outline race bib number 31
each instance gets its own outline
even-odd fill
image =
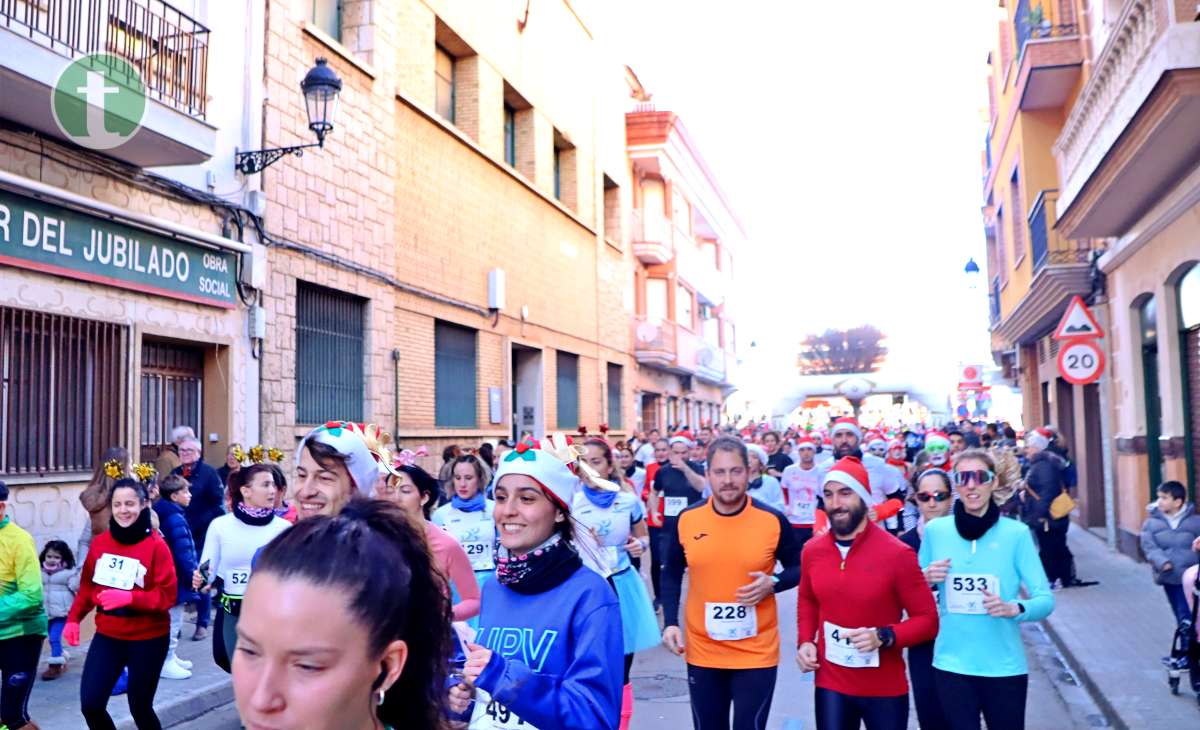
[[[998,577],[986,574],[952,574],[947,577],[945,584],[947,611],[951,613],[983,615],[989,613],[983,605],[984,599],[984,591],[994,594],[999,594],[1000,584]]]
[[[757,614],[756,607],[749,607],[736,603],[705,602],[705,626],[708,636],[714,640],[721,641],[734,641],[753,637],[757,635]]]
[[[137,581],[139,569],[141,565],[140,561],[135,558],[108,553],[104,553],[95,563],[93,578],[94,583],[108,587],[124,590],[131,590]]]
[[[879,653],[877,649],[867,653],[861,653],[855,648],[850,638],[848,629],[826,621],[824,625],[824,640],[825,658],[832,663],[841,666],[851,668],[879,667]]]

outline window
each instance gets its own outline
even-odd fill
[[[997,271],[1000,278],[1001,286],[1005,285],[1008,280],[1008,254],[1005,236],[1005,216],[1002,208],[997,210],[995,222],[996,256],[998,267]]]
[[[553,153],[553,187],[554,197],[561,201],[562,199],[562,168],[561,149],[556,146]]]
[[[503,107],[504,111],[504,158],[506,163],[515,168],[517,162],[516,145],[516,110],[506,102]]]
[[[667,279],[655,278],[646,279],[646,321],[653,323],[658,323],[668,319]]]
[[[576,149],[574,145],[564,133],[555,128],[553,135],[553,187],[554,197],[572,210],[577,210],[578,189],[576,171]]]
[[[435,422],[438,427],[463,427],[472,428],[477,425],[476,400],[476,330],[438,321],[435,326]]]
[[[1024,213],[1024,209],[1018,169],[1014,168],[1010,182],[1011,208],[1011,218],[1013,222],[1012,249],[1014,265],[1021,260],[1025,253],[1025,230],[1027,223]]]
[[[127,348],[128,329],[119,325],[0,306],[0,373],[3,396],[0,400],[0,475],[41,474],[90,471],[105,448],[125,443]]]
[[[450,53],[440,46],[435,46],[436,57],[435,62],[436,92],[435,108],[438,114],[451,123],[455,123],[456,69],[455,58]]]
[[[321,30],[334,39],[340,41],[341,27],[341,10],[342,0],[311,0],[311,9],[310,20]]]
[[[1180,314],[1180,329],[1190,329],[1200,326],[1200,263],[1192,266],[1180,280],[1178,286],[1178,294]],[[1196,434],[1199,441],[1200,434]]]
[[[608,426],[613,429],[621,429],[623,424],[622,411],[622,366],[616,364],[608,363],[607,371]]]
[[[693,326],[693,301],[692,292],[683,285],[677,285],[676,298],[676,306],[675,310],[677,323],[691,329]]]
[[[579,423],[578,362],[578,355],[559,351],[556,354],[557,412],[558,428],[574,430]]]
[[[172,442],[171,432],[177,425],[190,426],[196,434],[202,434],[204,352],[200,349],[144,340],[141,359],[140,441],[141,447],[156,447],[159,453]]]
[[[297,282],[296,313],[296,421],[306,424],[323,423],[333,418],[360,422],[363,417],[364,383],[364,329],[365,299],[305,282]]]
[[[603,233],[606,240],[619,246],[623,245],[622,236],[620,194],[620,188],[614,180],[605,173],[603,179],[604,223]]]

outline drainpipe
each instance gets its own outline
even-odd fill
[[[392,433],[393,437],[393,443],[398,444],[400,397],[399,393],[400,377],[400,372],[399,368],[400,364],[401,352],[399,348],[396,348],[391,351],[391,357],[394,367],[394,381],[393,385],[394,395],[394,408],[393,412],[394,420]]]
[[[1104,369],[1098,384],[1100,415],[1100,427],[1105,515],[1105,529],[1107,546],[1112,550],[1117,550],[1117,528],[1115,518],[1115,482],[1113,470],[1112,440],[1111,436],[1112,430],[1110,407],[1111,370],[1112,366],[1111,357],[1106,356]],[[1092,309],[1103,332],[1110,336],[1108,317],[1107,297],[1101,294],[1094,298]]]

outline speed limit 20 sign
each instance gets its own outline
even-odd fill
[[[1103,352],[1093,339],[1075,339],[1064,342],[1060,348],[1057,362],[1060,373],[1065,380],[1076,385],[1084,385],[1092,383],[1098,380],[1104,368],[1105,361]]]

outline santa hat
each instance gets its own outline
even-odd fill
[[[887,446],[889,451],[896,448],[905,448],[905,442],[899,438],[894,438],[889,441]]]
[[[499,485],[502,478],[515,473],[530,477],[540,485],[546,495],[562,509],[570,513],[575,494],[586,484],[600,491],[619,491],[619,487],[603,479],[580,457],[587,452],[584,447],[574,444],[559,432],[543,442],[522,442],[503,457],[496,473],[495,484]]]
[[[1053,437],[1053,433],[1047,429],[1043,428],[1038,428],[1025,434],[1025,445],[1032,447],[1040,451],[1045,450],[1048,446]]]
[[[815,451],[817,447],[816,442],[812,438],[806,437],[801,437],[796,443],[796,449],[802,449],[807,448]]]
[[[868,448],[872,447],[876,443],[882,444],[886,446],[887,440],[880,432],[872,431],[867,433],[865,440]]]
[[[855,418],[845,417],[836,420],[831,430],[831,436],[843,431],[848,431],[854,433],[861,442],[863,433]]]
[[[766,468],[768,461],[768,457],[764,448],[757,444],[749,443],[745,445],[748,452],[755,454],[759,459],[764,468]]]
[[[669,439],[669,444],[673,445],[677,443],[681,443],[690,448],[693,444],[692,440],[688,437],[681,434],[676,435]]]
[[[940,448],[949,449],[951,444],[947,435],[939,431],[932,431],[926,434],[925,441],[925,447],[935,446]]]
[[[874,503],[869,490],[869,479],[867,471],[858,457],[847,456],[835,462],[830,468],[825,477],[823,484],[835,483],[849,487],[862,499],[865,505],[870,506]]]
[[[298,445],[295,462],[299,463],[301,455],[310,440],[330,446],[343,457],[347,469],[356,488],[365,495],[370,493],[380,473],[397,473],[391,465],[391,456],[386,446],[391,437],[374,424],[361,424],[343,421],[331,421],[310,431]]]

